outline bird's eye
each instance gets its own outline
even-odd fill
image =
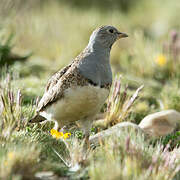
[[[114,33],[114,30],[113,29],[109,29],[110,34],[111,33]]]

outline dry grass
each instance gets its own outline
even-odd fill
[[[6,78],[3,80],[2,81],[0,85],[1,89],[0,88],[1,106],[1,124],[0,122],[1,130],[1,138],[9,138],[12,134],[12,133],[15,129],[19,130],[27,125],[27,118],[23,117],[22,106],[22,98],[21,91],[18,89],[16,93],[13,87],[12,88],[11,80],[11,76],[8,74]]]
[[[128,91],[128,87],[127,84],[124,90],[122,90],[121,85],[121,79],[116,77],[113,85],[112,88],[109,98],[107,102],[106,119],[106,124],[114,125],[120,122],[125,121],[131,109],[131,108],[135,101],[138,97],[140,91],[142,90],[143,86],[143,85],[138,88],[131,97],[127,91]]]

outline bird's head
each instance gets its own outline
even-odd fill
[[[111,48],[115,41],[122,38],[128,37],[128,35],[119,31],[114,27],[113,26],[109,26],[105,25],[107,26],[102,26],[99,28],[93,31],[92,35],[91,36],[89,41],[89,45],[98,46],[100,46],[106,48]]]

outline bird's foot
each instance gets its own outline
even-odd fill
[[[84,149],[87,153],[88,150],[90,150],[90,143],[89,138],[89,134],[85,134],[84,141]]]

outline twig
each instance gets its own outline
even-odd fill
[[[69,169],[72,165],[67,163],[59,153],[53,148],[52,149],[55,153],[63,162]]]

